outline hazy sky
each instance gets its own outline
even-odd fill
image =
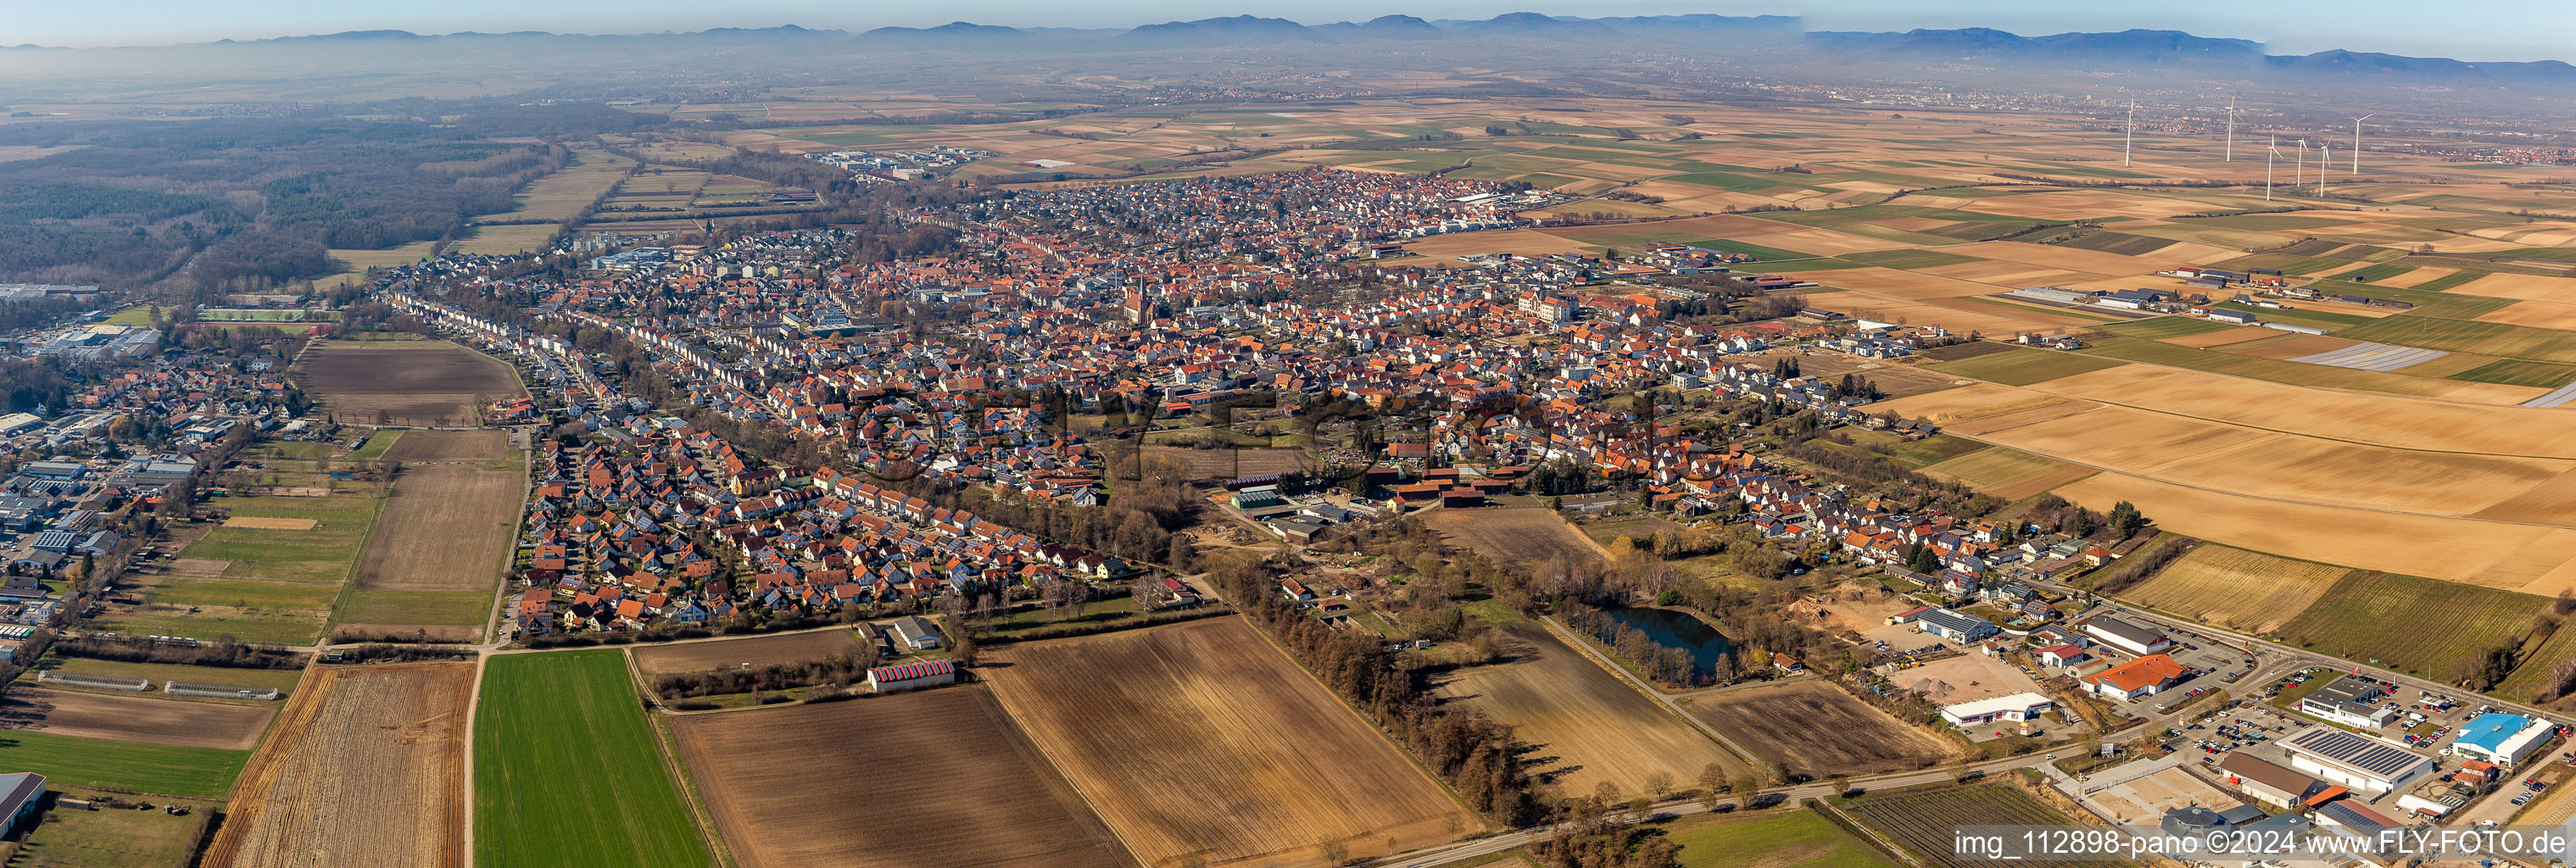
[[[2576,59],[2576,3],[2569,0],[2157,0],[2148,3],[2087,0],[1538,0],[1300,0],[1129,0],[1083,4],[1034,0],[949,0],[940,3],[794,0],[446,0],[394,3],[383,0],[0,0],[0,44],[143,45],[383,29],[419,32],[542,30],[588,33],[626,33],[781,25],[860,30],[887,25],[928,26],[955,20],[1028,26],[1119,27],[1170,20],[1248,13],[1318,23],[1400,13],[1426,18],[1483,18],[1513,10],[1588,16],[1701,13],[1804,15],[1810,29],[1881,30],[1986,26],[2028,35],[2147,27],[2266,42],[2274,53],[2304,53],[2331,48],[2487,60]]]

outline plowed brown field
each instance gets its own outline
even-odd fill
[[[1020,644],[985,652],[990,665],[979,669],[1009,711],[1144,864],[1160,868],[1198,859],[1211,866],[1242,864],[1300,868],[1324,863],[1323,842],[1340,841],[1351,858],[1371,858],[1438,842],[1482,826],[1382,736],[1240,619],[1228,617],[1065,640]]]
[[[250,761],[225,821],[203,863],[210,866],[355,866],[462,868],[466,862],[463,846],[465,724],[475,670],[469,663],[430,663],[318,668],[296,696],[274,738]]]
[[[525,394],[523,388],[509,365],[465,347],[441,341],[361,342],[324,341],[304,353],[290,375],[316,401],[316,409],[350,423],[429,426],[475,425],[481,403]]]
[[[0,701],[0,728],[171,746],[245,750],[255,746],[277,709],[272,705],[249,706],[159,698],[155,695],[130,695],[19,688]]]
[[[526,480],[518,470],[494,470],[475,465],[437,465],[406,467],[398,477],[356,576],[360,589],[425,591],[490,591],[498,581],[504,555],[511,547]],[[406,445],[422,432],[414,432],[394,447]]]
[[[680,753],[701,788],[736,861],[745,868],[828,865],[850,868],[911,868],[933,853],[938,864],[1010,868],[1120,868],[1134,864],[1106,827],[1005,714],[983,685],[969,684],[873,699],[723,713],[679,715],[669,719]],[[850,807],[900,792],[900,818]]]
[[[1439,695],[1460,701],[1515,729],[1518,736],[1536,748],[1532,769],[1564,795],[1589,795],[1604,780],[1631,794],[1646,792],[1647,777],[1660,770],[1677,782],[1696,781],[1704,766],[1716,762],[1732,775],[1749,767],[1700,731],[1563,642],[1539,623],[1523,623],[1504,628],[1514,642],[1511,661],[1459,670],[1436,688]]]

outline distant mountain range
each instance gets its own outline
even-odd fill
[[[2027,72],[2156,70],[2171,74],[2297,86],[2402,86],[2438,89],[2504,89],[2564,96],[2576,81],[2576,67],[2559,61],[2489,63],[2338,50],[2296,56],[2270,55],[2256,42],[2156,29],[2026,36],[1988,28],[1868,32],[1806,31],[1799,17],[1696,15],[1583,18],[1519,12],[1481,20],[1427,20],[1405,15],[1315,25],[1248,15],[1168,22],[1125,29],[1026,28],[959,22],[929,28],[887,27],[857,33],[790,26],[617,36],[585,36],[530,32],[423,36],[403,31],[378,30],[184,46],[180,49],[234,49],[257,46],[404,46],[407,51],[545,41],[605,50],[626,41],[655,45],[773,45],[805,52],[982,51],[1079,54],[1277,47],[1453,44],[1463,49],[1509,44],[1551,52],[1558,43],[1671,54],[1771,51],[1788,67],[1864,70],[1889,61],[1918,67],[1927,62]],[[61,51],[21,45],[1,52]]]

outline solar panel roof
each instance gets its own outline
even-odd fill
[[[2330,760],[2380,776],[2391,776],[2423,761],[2425,757],[2377,740],[2350,733],[2331,730],[2312,730],[2293,739],[2289,746],[2322,759]]]

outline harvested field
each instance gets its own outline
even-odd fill
[[[1228,449],[1198,449],[1182,447],[1149,446],[1145,449],[1147,460],[1168,460],[1179,467],[1189,480],[1220,480],[1263,474],[1297,472],[1308,467],[1305,450],[1256,448]]]
[[[367,342],[368,341],[324,341],[307,351],[289,375],[315,400],[317,409],[349,422],[441,426],[474,423],[484,403],[525,394],[513,370],[502,362],[462,346],[441,341]]]
[[[2576,432],[2564,424],[2562,415],[2531,408],[2486,406],[2307,388],[2200,372],[2144,366],[2126,366],[2059,379],[2033,388],[2046,392],[2267,429],[2352,440],[2402,448],[2492,454],[2576,458]]]
[[[1344,840],[1352,857],[1372,858],[1429,844],[1484,824],[1463,810],[1405,756],[1239,618],[1219,618],[1072,639],[1011,645],[986,651],[984,674],[1005,706],[1143,864],[1156,868],[1204,858],[1204,864],[1321,865],[1321,840]]]
[[[383,454],[384,459],[402,462],[497,460],[512,458],[507,432],[496,430],[471,430],[467,431],[409,431]]]
[[[2517,274],[2494,273],[2486,275],[2464,285],[2460,292],[2484,296],[2519,299],[2576,303],[2576,278]]]
[[[1830,685],[1811,679],[1784,684],[1725,691],[1689,700],[1690,712],[1786,772],[1822,778],[1838,775],[1861,775],[1931,767],[1956,754],[1955,750]]]
[[[356,575],[361,589],[425,591],[489,591],[494,587],[511,547],[526,483],[522,471],[488,469],[474,464],[410,466],[400,472]],[[414,442],[418,433],[397,445],[398,450]]]
[[[2550,536],[2576,531],[2469,519],[2407,514],[2260,499],[2108,472],[2059,487],[2055,492],[2087,508],[2108,509],[2118,501],[2129,500],[2165,530],[2228,545],[2300,559],[2503,587],[2519,587],[2533,594],[2555,594],[2556,587],[2537,584],[2544,579],[2563,583],[2563,571],[2551,572],[2570,558]],[[2500,570],[2500,566],[2518,564],[2542,573]],[[2529,555],[2546,551],[2552,559],[2529,559]]]
[[[245,516],[227,518],[223,523],[223,527],[262,529],[293,530],[310,530],[318,524],[318,520],[307,518],[258,517]]]
[[[274,705],[254,706],[185,701],[144,695],[124,695],[53,690],[21,686],[0,700],[0,728],[155,745],[241,751],[255,746],[277,709]]]
[[[1922,471],[1936,478],[1955,479],[2008,501],[2015,501],[2041,493],[2097,472],[2092,468],[2069,464],[2011,449],[1992,448],[1925,467]]]
[[[2300,646],[2433,679],[2454,679],[2456,664],[2471,663],[2487,649],[2513,646],[2528,636],[2549,602],[2542,597],[2415,577],[2358,571],[2336,582],[2325,596],[2279,629],[2280,639]],[[2438,629],[2390,629],[2393,624],[2439,625]]]
[[[303,864],[463,868],[465,719],[475,671],[469,663],[436,663],[317,668],[310,683],[288,709],[275,738],[253,757],[204,864],[216,867]]]
[[[983,685],[970,684],[872,699],[670,718],[674,741],[705,795],[736,862],[746,868],[819,865],[896,868],[920,865],[923,853],[937,853],[939,863],[1009,868],[1118,868],[1134,864],[1107,828],[1003,711]],[[903,794],[900,824],[850,806],[879,796],[890,781],[923,782]]]
[[[1553,511],[1540,507],[1518,508],[1483,508],[1433,511],[1423,519],[1425,525],[1444,534],[1454,544],[1469,548],[1497,563],[1540,563],[1552,558],[1564,558],[1569,564],[1603,556],[1602,550]]]
[[[2268,635],[2319,599],[2339,579],[2351,572],[2350,568],[2287,559],[2220,545],[2203,545],[2180,558],[2144,584],[2121,595],[2143,605],[2229,629]]]
[[[2026,793],[2000,784],[1984,784],[1915,794],[1861,800],[1846,810],[1865,824],[1884,833],[1930,865],[1940,868],[1977,868],[1990,862],[1958,855],[1954,837],[1956,827],[1970,825],[2072,825],[2072,820]],[[2020,860],[2019,864],[2066,868],[2099,868],[2106,865],[2136,865],[2093,861]]]
[[[840,628],[819,631],[784,633],[754,637],[630,647],[629,651],[638,669],[648,677],[665,674],[703,672],[745,664],[760,665],[822,660],[857,649],[858,642],[852,630]]]
[[[1627,793],[1647,792],[1646,777],[1660,770],[1676,781],[1694,781],[1706,764],[1719,763],[1732,774],[1748,769],[1742,760],[1564,642],[1544,625],[1525,621],[1504,627],[1512,642],[1509,662],[1460,669],[1436,688],[1440,696],[1453,699],[1515,729],[1520,738],[1536,747],[1528,767],[1566,796],[1591,794],[1605,780]]]

